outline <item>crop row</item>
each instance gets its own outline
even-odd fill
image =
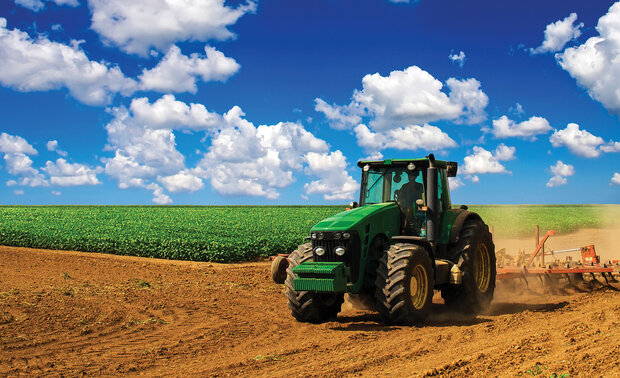
[[[311,227],[320,220],[344,210],[344,206],[141,206],[0,206],[0,245],[95,252],[173,259],[222,262],[248,261],[290,251],[303,242]],[[583,227],[602,227],[620,218],[620,205],[591,205],[535,206],[531,205],[493,206],[471,206],[470,210],[478,212],[488,225],[492,225],[497,236],[520,237],[531,235],[534,225],[540,225],[542,231],[553,229],[561,233],[571,232]]]

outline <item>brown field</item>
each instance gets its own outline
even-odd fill
[[[375,313],[356,309],[348,303],[335,321],[317,325],[297,323],[288,312],[282,286],[270,282],[268,262],[225,264],[172,261],[98,254],[0,247],[0,375],[109,375],[314,376],[529,376],[539,373],[545,377],[566,373],[572,376],[619,376],[620,346],[620,285],[603,289],[594,284],[583,292],[571,289],[559,294],[546,293],[541,287],[516,293],[501,286],[491,307],[475,319],[465,319],[446,313],[436,296],[435,315],[420,327],[387,326],[380,323]],[[597,251],[606,258],[616,257],[614,242],[603,240],[609,233],[591,230],[554,239],[558,249],[597,243]],[[533,247],[533,241],[498,241],[497,248]]]

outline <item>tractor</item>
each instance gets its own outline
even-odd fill
[[[448,177],[456,177],[458,163],[438,160],[431,154],[422,159],[395,159],[359,161],[358,165],[362,171],[359,203],[352,202],[349,209],[318,222],[311,230],[307,242],[288,255],[280,255],[273,260],[271,268],[272,277],[276,283],[284,284],[288,305],[294,318],[301,322],[320,323],[335,318],[341,309],[345,293],[370,301],[386,323],[394,324],[416,324],[427,318],[430,312],[434,290],[439,290],[449,311],[474,316],[485,308],[493,298],[496,274],[496,260],[492,235],[479,215],[468,210],[467,206],[451,207]]]

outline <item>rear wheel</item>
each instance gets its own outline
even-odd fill
[[[463,274],[462,285],[447,285],[440,291],[447,306],[453,311],[474,315],[484,310],[490,303],[493,298],[495,288],[496,268],[496,260],[494,246],[488,226],[478,219],[471,219],[466,221],[461,230],[458,241],[454,247],[449,252],[449,259],[458,265]]]
[[[378,311],[389,323],[410,324],[424,320],[429,314],[433,295],[434,281],[431,260],[426,250],[417,245],[402,243],[394,244],[381,258],[377,270],[375,297]]]
[[[287,269],[287,276],[285,281],[286,291],[286,295],[288,302],[288,306],[293,316],[297,320],[301,322],[320,323],[336,317],[340,311],[345,296],[341,293],[337,294],[333,293],[321,293],[305,291],[296,291],[292,283],[296,276],[292,269],[304,262],[309,262],[313,261],[313,255],[311,243],[307,243],[300,246],[293,252],[289,256],[289,265]]]

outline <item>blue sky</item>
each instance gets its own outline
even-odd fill
[[[545,203],[620,203],[620,56],[620,5],[612,2],[552,1],[493,2],[431,1],[234,1],[8,0],[0,3],[0,192],[3,204],[342,204],[358,198],[360,172],[356,165],[359,159],[423,157],[432,151],[439,158],[459,162],[459,176],[451,182],[453,203],[492,204]]]

